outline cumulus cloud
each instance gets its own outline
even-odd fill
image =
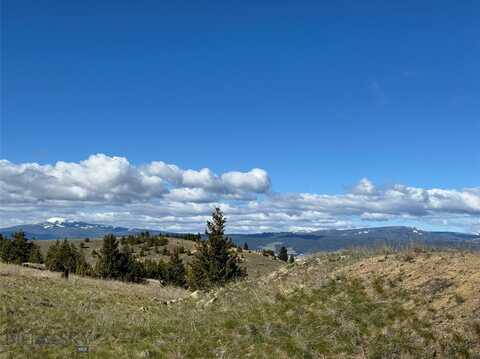
[[[87,201],[107,203],[124,202],[160,198],[166,195],[182,196],[181,190],[185,191],[184,196],[190,195],[190,202],[210,200],[222,195],[238,199],[246,198],[251,199],[254,195],[268,192],[270,185],[270,180],[265,170],[254,169],[249,172],[227,172],[220,176],[205,168],[198,171],[189,169],[183,170],[176,166],[158,162],[138,167],[132,165],[126,158],[107,156],[103,154],[96,154],[83,161],[77,162],[58,162],[54,165],[40,165],[36,163],[14,164],[6,160],[0,160],[0,199],[5,203],[17,203],[59,200],[60,201]]]
[[[305,193],[285,195],[280,195],[272,199],[272,206],[294,208],[302,210],[315,210],[333,214],[374,216],[385,215],[401,216],[399,215],[425,216],[437,213],[461,213],[476,215],[480,215],[480,197],[478,189],[474,188],[461,190],[424,189],[399,185],[395,185],[382,189],[363,189],[359,193],[356,189],[351,193],[340,195],[324,195]]]
[[[261,169],[255,168],[248,172],[229,172],[222,175],[221,178],[226,187],[232,190],[239,189],[245,192],[265,193],[269,190],[271,184],[270,179],[266,171]]]
[[[174,165],[170,165],[157,161],[143,167],[143,173],[160,178],[177,187],[181,187],[197,189],[201,189],[209,192],[230,194],[247,193],[266,193],[270,188],[270,179],[266,171],[262,169],[255,168],[248,172],[241,172],[235,171],[231,172],[227,172],[219,176],[214,173],[208,168],[204,168],[200,170],[193,170],[191,169],[183,170]]]
[[[58,162],[52,165],[41,165],[34,163],[15,164],[6,160],[0,160],[0,222],[2,226],[40,221],[55,216],[94,222],[139,227],[145,227],[176,231],[201,231],[213,207],[220,206],[228,215],[230,232],[293,231],[348,228],[383,221],[421,221],[433,224],[456,218],[456,227],[468,231],[479,231],[480,201],[480,187],[460,189],[417,188],[400,184],[379,187],[366,178],[362,179],[347,192],[335,195],[327,195],[315,193],[276,193],[272,191],[271,179],[265,170],[255,168],[245,172],[234,171],[217,174],[208,168],[198,169],[183,169],[173,164],[157,161],[137,166],[132,164],[125,158],[96,154],[81,162]]]
[[[101,154],[91,156],[86,160],[76,163],[58,162],[54,165],[41,165],[34,163],[29,163],[17,165],[5,160],[0,161],[0,198],[6,203],[56,200],[75,201],[100,201],[104,202],[127,201],[144,197],[158,196],[165,192],[165,187],[161,178],[145,175],[129,164],[126,158],[118,157],[111,157]]]

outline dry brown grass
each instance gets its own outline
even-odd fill
[[[411,251],[385,253],[353,252],[321,254],[307,258],[303,263],[282,266],[274,272],[229,285],[215,293],[203,294],[197,299],[190,297],[174,305],[163,305],[164,300],[186,297],[189,293],[181,289],[98,280],[73,276],[67,281],[60,278],[59,274],[0,264],[0,337],[7,332],[14,335],[23,334],[63,335],[90,346],[94,351],[91,358],[245,358],[432,358],[434,354],[439,358],[480,358],[479,292],[480,288],[480,254],[461,252]],[[49,345],[35,346],[20,343],[8,346],[10,358],[64,358],[73,356],[74,348],[71,341],[62,346]]]
[[[480,252],[476,251],[410,249],[399,251],[388,250],[380,254],[367,251],[363,253],[346,251],[342,253],[322,254],[310,256],[293,270],[283,269],[266,277],[265,283],[272,279],[276,279],[283,283],[284,288],[298,287],[311,289],[320,285],[327,279],[343,277],[350,278],[357,278],[364,282],[380,283],[387,288],[396,288],[408,294],[408,299],[405,303],[405,307],[412,309],[421,317],[428,317],[428,319],[439,333],[447,332],[453,329],[469,329],[473,326],[476,330],[480,330]],[[480,352],[480,335],[476,348]]]
[[[426,301],[433,310],[451,314],[441,319],[441,325],[449,326],[463,323],[467,320],[480,319],[480,254],[476,252],[446,251],[411,251],[397,254],[374,256],[345,267],[338,271],[351,275],[356,275],[366,279],[380,276],[387,282],[396,283],[406,289],[415,293]]]
[[[75,290],[80,288],[86,291],[90,291],[94,294],[101,292],[106,295],[133,295],[151,301],[165,301],[185,297],[189,295],[189,291],[180,287],[168,286],[163,286],[155,283],[141,284],[122,282],[122,281],[98,279],[87,277],[83,277],[71,274],[68,280],[61,278],[61,273],[44,270],[38,270],[10,264],[0,263],[0,289],[7,291],[15,288],[26,287],[33,282],[39,283],[43,283],[47,288],[51,287],[60,286],[66,290]]]

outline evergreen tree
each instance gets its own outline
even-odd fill
[[[212,214],[212,221],[207,221],[207,227],[206,234],[209,238],[204,241],[200,240],[197,244],[198,249],[190,266],[188,282],[190,287],[194,289],[201,289],[219,285],[223,285],[227,282],[245,276],[246,272],[240,268],[238,258],[235,253],[230,250],[233,246],[232,241],[224,236],[226,220],[221,210],[217,207]]]
[[[63,272],[67,271],[71,272],[75,272],[76,266],[80,255],[77,250],[75,246],[66,240],[61,241],[56,241],[54,245],[50,246],[47,252],[45,264],[47,269],[53,271],[59,271]]]
[[[123,262],[122,255],[118,247],[118,241],[114,235],[106,235],[103,240],[102,248],[100,252],[100,257],[96,264],[96,272],[99,277],[104,278],[120,278],[122,275],[122,268]]]
[[[0,241],[0,259],[5,262],[10,263],[20,264],[26,262],[33,261],[37,263],[44,262],[39,249],[40,248],[26,238],[24,232],[18,232],[14,233],[11,239],[1,236]]]
[[[94,275],[92,266],[86,261],[83,250],[78,250],[73,243],[69,243],[66,239],[61,242],[57,240],[54,245],[50,246],[47,253],[45,263],[47,270],[63,272],[66,279],[68,277],[68,273],[73,273],[85,276],[90,276]]]
[[[15,262],[15,255],[14,250],[13,241],[2,237],[2,239],[0,243],[0,259],[5,262],[10,263]]]
[[[13,249],[13,256],[14,258],[13,262],[20,264],[24,262],[28,262],[30,255],[32,244],[28,242],[24,232],[18,232],[14,233],[12,242],[13,246],[12,251]]]
[[[43,257],[38,246],[34,245],[31,250],[30,252],[29,259],[28,261],[32,263],[43,263],[44,261]]]
[[[121,269],[122,274],[119,279],[129,282],[140,282],[144,281],[145,274],[145,270],[143,264],[135,259],[129,255],[122,255],[122,271]]]
[[[84,276],[94,276],[95,274],[93,268],[87,261],[84,254],[83,250],[81,250],[78,257],[77,256],[77,261],[75,265],[75,269],[74,272],[79,275]]]
[[[293,263],[295,262],[294,257],[295,256],[291,255],[289,257],[288,263],[292,264]]]
[[[287,260],[288,262],[288,252],[286,247],[282,246],[279,251],[278,255],[278,259],[279,259],[286,262]]]
[[[186,286],[186,272],[185,267],[182,261],[179,256],[179,250],[177,247],[171,254],[169,263],[168,264],[168,282],[174,285],[179,286]]]
[[[5,260],[3,259],[6,243],[7,245],[7,242],[6,237],[5,239],[1,233],[0,235],[0,260]]]
[[[168,281],[167,264],[163,261],[162,260],[156,261],[150,260],[146,260],[144,263],[145,275],[146,278],[157,279],[163,281]]]
[[[134,259],[134,257],[129,253],[125,253],[120,251],[118,242],[115,236],[111,235],[104,236],[101,252],[97,261],[95,269],[95,273],[102,278],[113,279],[117,279],[134,282],[140,282],[145,275],[145,271],[142,264]]]

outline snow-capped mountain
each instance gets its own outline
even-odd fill
[[[298,253],[310,253],[320,251],[333,251],[345,248],[354,247],[367,247],[387,245],[394,246],[399,246],[411,243],[423,243],[428,245],[446,247],[463,247],[480,249],[480,236],[471,234],[452,232],[434,232],[421,230],[414,227],[398,226],[385,227],[363,228],[340,230],[323,230],[306,233],[295,232],[267,233],[232,235],[236,243],[240,244],[247,242],[250,248],[265,248],[274,249],[275,247],[284,246],[293,250]]]
[[[102,237],[107,234],[124,235],[146,231],[143,229],[130,228],[122,227],[118,227],[101,224],[93,224],[79,221],[75,221],[57,217],[52,217],[41,223],[21,225],[0,229],[1,234],[9,236],[15,232],[22,231],[26,233],[27,238],[43,239],[84,238],[97,238]],[[151,233],[159,233],[159,231],[150,230]]]
[[[246,241],[251,249],[269,248],[274,249],[280,246],[285,246],[295,253],[310,253],[320,251],[333,251],[350,247],[368,247],[386,244],[391,245],[401,245],[413,242],[422,242],[430,245],[451,247],[462,246],[480,249],[480,239],[479,235],[451,232],[430,232],[411,227],[398,226],[390,227],[364,228],[340,230],[324,230],[312,232],[286,232],[268,233],[234,234],[229,235],[237,244],[243,245]],[[11,236],[14,232],[25,231],[27,238],[35,239],[58,239],[100,238],[107,234],[113,234],[119,236],[142,232],[147,230],[154,235],[163,231],[134,228],[118,227],[101,224],[94,224],[54,217],[40,223],[23,225],[0,229],[1,234]]]

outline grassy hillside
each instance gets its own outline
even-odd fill
[[[169,255],[162,255],[162,249],[167,248],[170,252],[179,247],[184,247],[187,252],[179,256],[185,263],[189,263],[194,258],[186,253],[194,250],[195,243],[193,241],[174,238],[168,238],[168,244],[165,246],[158,246],[158,254],[155,251],[153,246],[144,251],[145,256],[139,257],[143,244],[135,245],[130,247],[134,252],[140,261],[147,260],[147,259],[169,261]],[[277,269],[282,265],[281,261],[275,259],[271,257],[265,257],[254,252],[250,251],[244,251],[238,254],[242,259],[241,267],[245,267],[250,278],[255,278],[271,272]],[[72,239],[68,242],[75,244],[76,247],[80,249],[82,244],[84,255],[89,263],[94,263],[95,259],[92,255],[93,250],[100,252],[103,241],[102,239],[91,239],[88,243],[83,239]],[[41,252],[45,256],[49,247],[54,244],[57,240],[34,240],[33,242],[40,247]]]
[[[72,357],[111,358],[422,358],[480,358],[480,254],[467,252],[414,250],[393,252],[387,251],[374,253],[355,251],[312,256],[301,263],[283,266],[275,272],[230,285],[215,292],[191,294],[181,289],[120,283],[73,276],[67,281],[60,279],[58,274],[0,263],[0,325],[1,349],[5,358],[61,358]],[[75,345],[88,345],[91,352],[87,354],[75,354]],[[36,340],[44,345],[34,345]]]

